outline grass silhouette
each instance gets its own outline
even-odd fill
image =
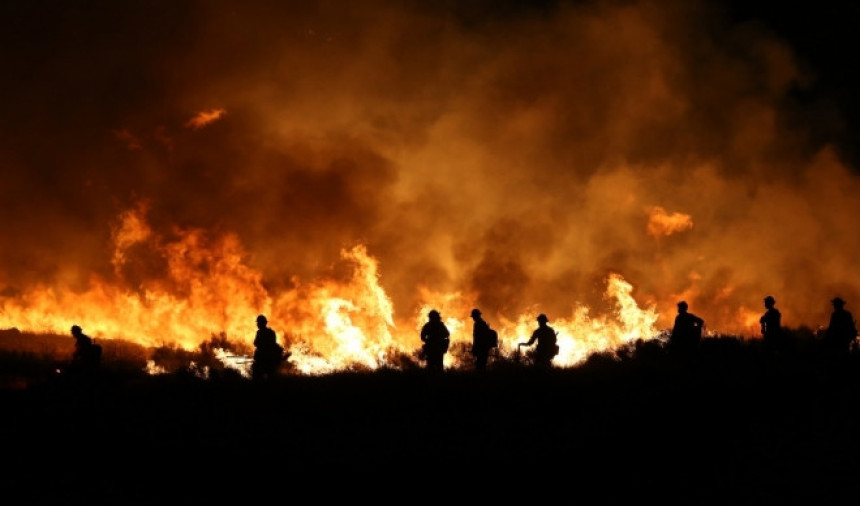
[[[451,497],[497,500],[569,498],[570,502],[619,504],[647,500],[669,500],[686,504],[857,503],[858,495],[860,404],[860,352],[837,358],[822,354],[815,334],[803,328],[791,332],[792,346],[780,355],[766,353],[759,341],[730,336],[705,338],[697,351],[684,355],[671,354],[660,341],[640,341],[613,353],[596,353],[577,367],[540,371],[519,360],[496,358],[483,375],[464,368],[430,376],[416,363],[412,367],[306,376],[287,372],[266,382],[254,382],[228,368],[216,368],[211,345],[192,353],[165,347],[147,355],[130,347],[108,353],[98,376],[73,378],[55,372],[57,356],[7,351],[0,354],[3,376],[24,378],[1,390],[7,466],[0,484],[13,503],[85,503],[140,504],[267,499],[280,490],[294,497],[343,496],[389,502],[418,493],[422,499]],[[172,367],[164,374],[147,375],[139,365],[153,356]],[[424,484],[429,472],[441,474],[437,486]],[[208,376],[199,375],[201,364],[209,366]]]

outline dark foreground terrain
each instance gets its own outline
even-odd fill
[[[0,493],[3,504],[83,504],[332,503],[397,503],[474,500],[489,503],[635,504],[655,501],[688,504],[858,504],[860,497],[860,361],[855,354],[834,362],[809,351],[770,356],[754,345],[729,339],[706,342],[695,356],[679,357],[647,345],[620,358],[597,355],[579,368],[541,372],[516,364],[495,363],[483,376],[469,371],[451,371],[434,378],[419,370],[337,374],[323,377],[284,375],[260,384],[232,374],[204,379],[186,373],[151,376],[110,371],[93,378],[59,377],[25,387],[1,389],[4,468]]]

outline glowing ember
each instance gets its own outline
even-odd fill
[[[213,350],[215,354],[215,358],[219,360],[226,367],[232,370],[239,372],[242,377],[251,379],[251,366],[253,363],[253,357],[249,356],[235,355],[221,348],[217,348]]]
[[[154,360],[147,360],[147,363],[145,369],[146,372],[151,375],[165,374],[167,372],[165,368],[156,364]]]

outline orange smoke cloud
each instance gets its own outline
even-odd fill
[[[125,142],[129,150],[138,150],[142,149],[142,145],[139,139],[126,129],[118,129],[113,132],[114,136],[119,140]]]
[[[692,217],[686,214],[675,212],[668,214],[661,206],[652,206],[647,209],[648,213],[648,221],[647,228],[648,234],[656,238],[663,236],[668,236],[678,232],[690,229],[693,227]]]
[[[537,310],[568,329],[563,362],[574,363],[588,350],[614,346],[668,328],[681,295],[713,331],[748,334],[765,294],[775,295],[787,326],[825,324],[833,295],[860,303],[860,272],[853,268],[860,241],[851,217],[860,213],[860,177],[830,133],[840,125],[798,99],[814,82],[790,43],[755,25],[735,22],[712,2],[561,2],[505,8],[447,3],[429,6],[409,0],[356,5],[325,1],[306,6],[250,0],[239,7],[200,1],[153,17],[121,2],[89,18],[61,4],[38,12],[65,26],[86,26],[88,38],[38,37],[23,29],[14,32],[27,48],[0,46],[10,76],[2,82],[9,103],[0,118],[1,208],[0,325],[65,333],[73,321],[105,337],[126,336],[143,343],[172,342],[192,347],[220,331],[239,341],[253,334],[253,316],[265,312],[280,335],[294,343],[304,371],[386,366],[398,353],[412,353],[426,308],[439,308],[462,340],[468,339],[468,310],[478,306],[509,341],[525,336]],[[622,319],[617,300],[632,304],[633,320]],[[630,285],[607,299],[605,283]]]
[[[216,121],[226,114],[226,110],[222,109],[214,109],[207,111],[201,111],[193,117],[188,120],[185,124],[186,127],[194,129],[199,129]]]

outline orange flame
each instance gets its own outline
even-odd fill
[[[322,374],[355,368],[371,370],[396,366],[395,355],[414,355],[420,345],[419,332],[430,309],[439,309],[451,333],[452,343],[471,343],[471,327],[466,316],[473,302],[459,293],[437,293],[421,290],[422,304],[405,319],[412,323],[396,326],[393,304],[380,283],[378,264],[363,244],[341,251],[341,261],[350,268],[348,279],[316,279],[306,283],[294,279],[295,288],[279,293],[269,293],[262,284],[262,273],[246,265],[244,252],[235,234],[212,238],[199,229],[176,229],[173,241],[155,234],[145,221],[146,204],[122,213],[113,234],[114,246],[113,264],[118,278],[133,259],[129,248],[144,242],[165,261],[164,278],[147,280],[134,290],[121,288],[119,282],[111,283],[93,274],[88,291],[78,292],[63,286],[40,286],[14,298],[0,298],[0,328],[16,328],[33,332],[66,333],[72,324],[81,324],[88,333],[100,339],[120,338],[147,346],[169,344],[192,350],[217,334],[250,347],[255,332],[254,317],[264,312],[283,343],[292,353],[290,361],[301,374]],[[632,295],[632,286],[618,274],[609,274],[605,297],[614,301],[615,313],[609,317],[591,317],[587,307],[577,306],[569,317],[555,318],[552,324],[559,334],[560,355],[554,360],[557,366],[575,366],[593,352],[611,350],[637,339],[650,339],[656,335],[654,324],[658,317],[653,308],[640,309]],[[509,357],[516,351],[516,341],[526,341],[534,327],[534,314],[529,313],[497,325],[501,340],[500,355]],[[250,357],[234,357],[220,350],[216,358],[247,376]],[[463,367],[458,357],[450,353],[446,357],[446,367]],[[153,374],[160,372],[153,363],[146,367]]]
[[[597,352],[611,351],[639,339],[646,340],[655,338],[659,332],[653,327],[659,316],[653,308],[640,309],[631,294],[632,286],[619,275],[612,272],[607,279],[606,298],[615,300],[613,317],[590,317],[590,308],[580,305],[575,307],[572,315],[567,318],[550,319],[550,326],[556,330],[558,337],[559,355],[555,357],[554,364],[560,366],[573,366],[583,361],[590,355]],[[521,316],[515,324],[512,337],[517,341],[524,342],[528,340],[535,326],[536,313]],[[513,352],[516,345],[515,341],[510,348],[504,352],[508,354]],[[510,335],[506,330],[499,334]]]

